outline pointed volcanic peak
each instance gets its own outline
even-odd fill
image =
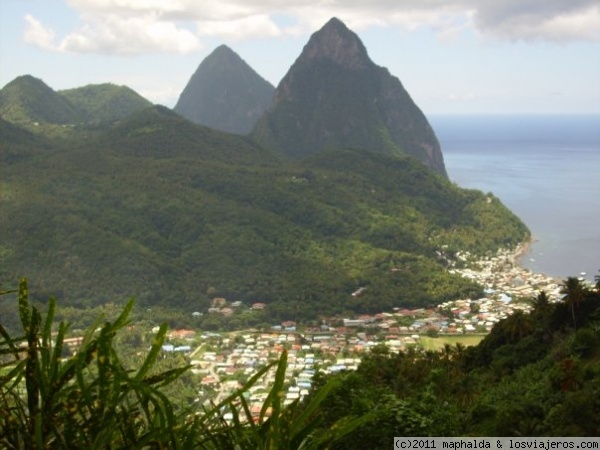
[[[428,167],[446,176],[445,168],[439,143],[434,132],[423,113],[413,101],[398,79],[390,74],[387,69],[377,66],[371,61],[361,40],[338,19],[333,18],[321,29],[313,34],[301,54],[277,87],[273,103],[257,123],[252,136],[262,144],[297,160],[331,148],[360,148],[375,152],[399,156],[408,155],[415,157]]]
[[[123,119],[133,113],[144,109],[150,107],[152,103],[128,87],[115,85],[110,83],[89,85],[83,87],[59,91],[58,94],[69,101],[89,122],[99,123],[104,122],[110,122]]]
[[[29,128],[37,123],[70,124],[80,122],[81,118],[79,112],[69,101],[58,94],[41,80],[30,75],[25,75],[17,78],[9,83],[0,90],[0,116],[10,122]]]
[[[334,17],[317,32],[312,35],[299,58],[297,59],[296,64],[308,63],[317,60],[328,60],[336,63],[344,67],[355,69],[364,69],[374,67],[374,63],[370,60],[366,49],[359,37],[353,32],[341,21]]]
[[[193,122],[223,131],[238,134],[246,134],[250,132],[258,119],[271,103],[274,87],[259,75],[238,55],[227,46],[221,45],[203,60],[182,92],[174,110]]]

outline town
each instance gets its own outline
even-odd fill
[[[518,310],[528,312],[531,308],[531,299],[543,290],[553,302],[561,299],[560,280],[540,274],[534,274],[518,265],[518,257],[524,252],[522,247],[512,250],[500,250],[496,255],[476,260],[468,253],[457,254],[458,263],[448,268],[451,272],[476,281],[484,287],[485,297],[477,299],[459,299],[441,304],[431,309],[402,309],[354,317],[337,317],[324,319],[318,327],[301,326],[290,320],[272,325],[270,330],[248,330],[232,332],[197,332],[193,330],[174,330],[169,335],[170,343],[163,346],[163,352],[183,352],[190,358],[193,373],[198,376],[198,399],[210,399],[216,403],[237,390],[260,368],[279,358],[284,349],[289,353],[284,404],[289,404],[309,394],[316,371],[327,374],[357,368],[364,353],[377,346],[384,346],[393,353],[413,347],[418,350],[430,350],[439,348],[445,343],[476,344],[491,330],[494,324]],[[258,414],[273,381],[274,373],[268,373],[265,377],[251,388],[249,402],[252,414]],[[242,306],[239,301],[228,304],[226,299],[218,298],[207,313],[229,315]],[[257,302],[249,307],[255,309],[265,309],[268,305]],[[360,295],[362,287],[352,295]]]

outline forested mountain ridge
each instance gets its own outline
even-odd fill
[[[447,272],[436,251],[445,245],[450,258],[457,249],[480,252],[517,244],[528,237],[528,229],[495,198],[475,191],[462,190],[409,156],[399,157],[352,149],[326,151],[305,162],[285,162],[245,137],[231,135],[195,125],[163,107],[152,107],[111,125],[97,128],[85,138],[78,132],[53,143],[51,151],[37,151],[20,158],[12,158],[0,168],[3,198],[0,228],[1,279],[8,280],[28,274],[33,292],[45,295],[55,293],[69,304],[89,305],[134,295],[142,305],[161,304],[193,311],[207,308],[213,295],[269,303],[273,317],[302,319],[343,310],[378,311],[396,306],[432,305],[459,295],[477,295],[479,286]],[[370,286],[360,300],[349,295],[360,286]]]
[[[103,84],[89,85],[77,88],[59,91],[58,94],[65,98],[82,114],[83,118],[87,121],[99,123],[104,122],[110,122],[122,119],[137,111],[147,108],[153,104],[128,87],[124,86],[119,86],[109,83]]]
[[[61,96],[41,80],[30,75],[23,75],[10,82],[0,90],[0,115],[3,119],[22,126],[32,127],[36,123],[70,124],[79,122],[81,119],[76,108],[66,99]]]
[[[442,175],[446,175],[443,159],[439,143],[425,116],[411,98],[397,78],[390,75],[387,69],[377,66],[371,61],[363,44],[358,37],[337,19],[333,18],[318,31],[313,34],[300,55],[279,84],[275,92],[273,104],[258,122],[252,134],[258,142],[294,158],[303,158],[326,149],[349,147],[366,149],[390,155],[411,155]]]
[[[28,276],[33,291],[45,296],[55,293],[69,304],[87,306],[134,295],[142,305],[164,305],[186,311],[206,311],[213,296],[268,304],[268,317],[301,320],[344,311],[377,312],[399,306],[432,306],[453,298],[481,295],[481,286],[445,270],[458,250],[479,254],[515,245],[529,238],[528,228],[492,195],[460,188],[448,181],[435,135],[398,80],[370,61],[359,38],[334,18],[314,36],[280,85],[275,105],[263,119],[284,133],[298,133],[293,116],[321,117],[332,133],[325,146],[311,140],[315,151],[297,152],[295,138],[273,146],[260,144],[259,134],[240,136],[197,125],[161,105],[142,108],[145,102],[129,90],[110,85],[90,86],[58,94],[34,77],[21,77],[3,88],[0,130],[7,137],[0,142],[2,197],[0,220],[0,281]],[[302,107],[288,100],[304,93],[311,100]],[[345,135],[348,116],[360,124]],[[88,121],[70,123],[72,110]],[[290,105],[289,117],[277,112],[283,103]],[[34,119],[45,120],[48,126],[35,125]],[[361,287],[365,295],[350,295]],[[318,80],[307,76],[313,68]],[[233,53],[224,47],[216,53]]]
[[[150,102],[129,88],[108,83],[104,84],[90,85],[56,92],[41,80],[30,75],[24,75],[17,78],[9,83],[0,90],[0,117],[5,120],[38,133],[48,132],[44,125],[64,126],[86,125],[113,122],[150,106]]]
[[[122,155],[158,158],[184,157],[220,161],[233,164],[248,164],[257,165],[273,163],[280,159],[272,152],[260,147],[248,138],[227,133],[193,123],[166,107],[157,105],[134,113],[105,131],[97,137],[96,145],[108,148]]]
[[[274,87],[259,75],[236,53],[225,45],[221,45],[203,60],[181,93],[174,110],[178,113],[195,123],[211,127],[219,130],[237,134],[249,134],[258,119],[271,103]]]

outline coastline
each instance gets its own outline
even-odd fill
[[[600,179],[597,175],[600,168],[600,137],[598,133],[598,116],[586,118],[564,117],[559,120],[540,115],[519,120],[515,117],[463,117],[459,119],[440,117],[433,122],[438,126],[436,131],[444,152],[444,159],[450,178],[460,186],[493,193],[518,217],[526,224],[533,237],[520,256],[520,265],[534,271],[565,279],[571,276],[583,276],[587,282],[593,282],[600,269],[600,229],[597,225],[600,219]]]
[[[464,277],[478,282],[491,296],[506,297],[513,299],[528,297],[533,299],[543,290],[552,300],[557,301],[562,297],[560,293],[562,280],[558,278],[541,273],[534,272],[523,266],[521,262],[522,258],[528,254],[535,239],[533,237],[527,241],[522,242],[512,249],[501,248],[492,256],[470,258],[474,257],[467,252],[456,256],[468,264],[465,269],[452,268],[450,273],[457,273]]]
[[[515,252],[513,256],[513,263],[522,267],[524,267],[522,263],[522,259],[530,253],[532,249],[533,243],[537,241],[533,235],[532,235],[529,240],[523,242],[517,245]]]

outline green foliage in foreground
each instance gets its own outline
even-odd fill
[[[392,355],[384,346],[366,356],[356,372],[343,373],[323,380],[339,379],[340,383],[321,405],[324,414],[331,422],[346,414],[375,413],[376,417],[368,426],[362,427],[332,447],[342,449],[387,449],[395,436],[600,436],[600,286],[593,289],[585,287],[575,278],[570,278],[564,283],[566,296],[563,302],[551,304],[543,292],[535,299],[532,314],[518,312],[498,323],[479,345],[467,348],[460,345],[446,346],[438,352],[431,351],[419,352],[412,349]]]
[[[128,369],[114,347],[115,336],[128,324],[128,315],[133,305],[131,300],[114,322],[98,322],[88,330],[75,356],[63,357],[68,326],[63,322],[57,325],[53,322],[55,299],[50,300],[46,317],[29,304],[27,284],[23,279],[18,292],[18,303],[23,335],[12,337],[0,323],[0,447],[10,449],[69,449],[74,448],[109,449],[233,449],[312,449],[325,448],[371,418],[368,414],[358,418],[346,416],[329,428],[323,428],[319,406],[336,383],[328,384],[310,403],[282,406],[282,393],[286,364],[286,354],[278,361],[262,369],[242,388],[220,403],[206,409],[184,408],[174,403],[162,392],[187,370],[186,366],[160,372],[154,370],[166,332],[166,326],[161,327],[143,361],[134,370]],[[243,394],[270,370],[273,365],[276,369],[274,383],[256,421],[245,419],[252,416]],[[234,419],[232,424],[223,421],[223,410],[232,411]]]
[[[543,292],[537,297],[532,314],[516,313],[498,324],[477,347],[446,346],[439,352],[410,350],[391,355],[383,346],[366,355],[357,371],[316,378],[314,392],[302,403],[282,404],[287,355],[257,372],[240,390],[208,408],[178,405],[164,393],[188,368],[157,369],[157,360],[167,328],[161,327],[140,363],[131,369],[115,349],[115,337],[124,331],[132,305],[131,301],[113,322],[100,320],[88,330],[76,355],[62,358],[68,325],[53,323],[55,303],[51,298],[45,319],[29,302],[26,281],[21,282],[18,301],[23,333],[13,337],[0,324],[0,447],[12,449],[74,448],[265,449],[387,449],[395,436],[597,436],[600,432],[600,278],[593,290],[570,278],[564,283],[565,301],[551,305]],[[271,369],[276,371],[268,396],[254,421],[244,394]],[[234,418],[227,423],[223,416],[228,411]]]

